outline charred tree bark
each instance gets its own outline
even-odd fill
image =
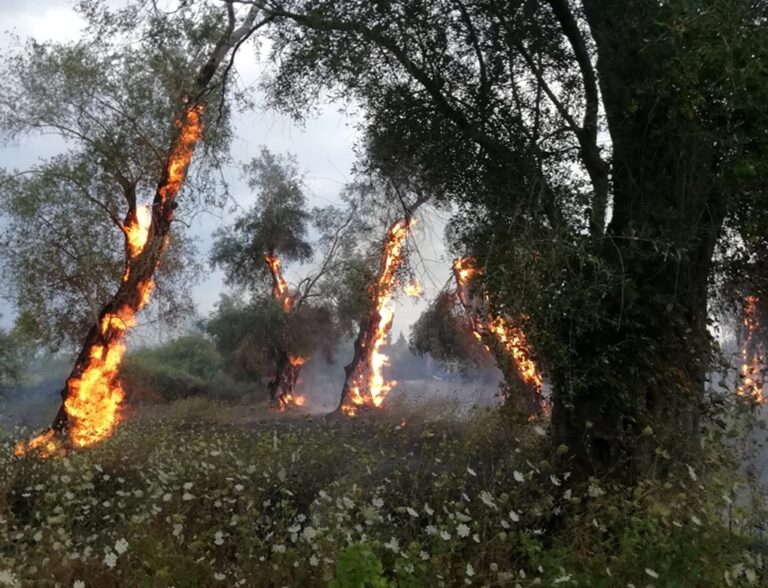
[[[126,231],[126,261],[123,279],[115,294],[100,312],[97,323],[93,325],[87,334],[72,370],[61,393],[62,404],[52,424],[52,431],[65,432],[71,425],[67,404],[75,395],[74,383],[81,377],[91,361],[105,361],[109,349],[121,344],[126,332],[133,324],[133,315],[147,303],[153,284],[153,276],[167,246],[176,204],[175,199],[183,184],[193,151],[202,133],[202,117],[209,95],[222,80],[215,79],[218,74],[223,80],[230,66],[225,61],[237,48],[261,26],[253,24],[260,9],[253,7],[246,15],[240,27],[236,29],[234,6],[229,2],[227,28],[213,49],[207,61],[201,67],[189,91],[181,96],[182,111],[175,124],[175,130],[152,203],[151,220],[146,240],[138,254],[133,250]],[[124,231],[130,225],[137,222],[134,186],[129,186],[128,211],[124,223]]]
[[[295,395],[297,385],[303,362],[294,357],[284,349],[280,349],[277,356],[275,373],[268,385],[268,389],[271,401],[274,406],[281,409],[285,408],[286,406]]]

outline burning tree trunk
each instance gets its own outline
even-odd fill
[[[758,298],[754,296],[746,296],[743,307],[743,339],[740,346],[741,363],[739,372],[740,382],[737,388],[737,395],[751,399],[758,404],[764,403],[763,387],[764,381],[765,357],[756,335],[760,326],[758,315]]]
[[[518,382],[520,386],[513,386],[523,391],[522,409],[528,414],[534,416],[546,409],[541,393],[543,381],[538,368],[531,355],[528,342],[524,331],[512,324],[504,316],[493,316],[488,309],[488,298],[485,292],[479,293],[470,291],[470,282],[480,274],[480,270],[476,267],[474,259],[467,257],[454,260],[453,270],[457,286],[457,294],[460,302],[468,314],[475,337],[492,353],[509,386],[512,382]],[[514,389],[509,392],[514,394]]]
[[[388,231],[382,252],[378,274],[370,289],[372,303],[369,311],[359,322],[359,332],[354,344],[354,353],[352,361],[345,368],[345,380],[338,409],[350,416],[355,415],[360,407],[378,407],[397,382],[384,380],[383,369],[387,364],[388,359],[381,349],[391,328],[395,312],[390,305],[397,284],[396,271],[402,262],[405,241],[411,229],[413,215],[420,201],[401,219],[392,224]]]
[[[285,341],[282,341],[278,349],[275,373],[268,386],[271,401],[279,410],[283,410],[290,405],[303,405],[303,399],[295,393],[301,369],[306,360],[301,357],[292,355],[286,348]],[[285,280],[282,275],[279,259],[275,256],[274,252],[269,252],[264,258],[269,268],[273,283],[273,297],[280,302],[283,312],[287,314],[292,313],[297,303],[296,296],[292,295]]]
[[[62,403],[50,430],[27,443],[21,441],[16,447],[17,456],[33,449],[43,456],[51,455],[62,449],[62,437],[66,433],[70,446],[84,447],[95,443],[109,436],[118,422],[120,409],[124,396],[118,377],[119,368],[125,351],[125,334],[136,324],[136,315],[148,302],[154,286],[154,273],[167,247],[176,204],[175,200],[184,182],[194,151],[203,131],[202,117],[208,96],[212,90],[211,83],[228,54],[236,49],[252,32],[257,9],[250,10],[241,27],[236,30],[234,9],[230,3],[228,28],[199,72],[192,91],[182,96],[181,103],[186,105],[175,123],[174,133],[151,206],[145,216],[137,206],[136,186],[124,178],[119,178],[129,208],[121,225],[125,241],[125,269],[118,290],[101,311],[97,322],[89,331],[62,392]]]

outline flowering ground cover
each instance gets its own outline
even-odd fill
[[[212,406],[197,412],[208,417],[191,419],[183,402],[163,417],[135,415],[108,440],[94,448],[51,459],[15,458],[11,442],[0,446],[0,586],[129,587],[258,586],[408,587],[437,586],[749,586],[764,583],[762,545],[747,533],[757,513],[750,504],[738,509],[733,503],[733,481],[723,454],[714,447],[701,466],[683,466],[658,483],[650,472],[646,483],[628,489],[554,470],[546,423],[513,425],[496,411],[432,416],[385,412],[375,418],[331,423],[316,417],[290,417],[243,424],[231,417],[248,409],[218,411]]]

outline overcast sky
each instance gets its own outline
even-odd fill
[[[290,152],[296,156],[300,167],[306,174],[307,195],[311,206],[338,202],[338,193],[345,182],[349,181],[354,158],[353,149],[356,138],[353,116],[340,104],[327,104],[318,116],[299,126],[289,118],[271,111],[251,112],[238,116],[234,122],[235,138],[232,147],[234,158],[244,161],[257,154],[262,145],[277,153]],[[25,37],[32,36],[39,40],[52,39],[61,41],[77,39],[82,25],[68,0],[0,0],[0,43],[4,48],[13,40],[9,32]],[[425,298],[435,294],[449,277],[449,262],[442,244],[442,219],[432,218],[416,229],[416,238],[425,263],[418,262],[417,270],[425,287]],[[39,139],[25,140],[16,145],[0,146],[0,166],[24,169],[39,159],[55,154],[62,146],[61,142]],[[208,315],[224,288],[220,272],[205,271],[205,277],[196,287],[193,294],[200,316]],[[212,233],[227,220],[221,211],[212,210],[198,215],[192,220],[191,231],[198,239],[201,258],[207,259]],[[406,332],[425,305],[425,301],[415,302],[402,295],[398,305],[393,333]],[[243,85],[253,83],[258,78],[259,62],[253,51],[240,51],[236,64]],[[252,205],[253,197],[242,184],[238,183],[236,170],[231,170],[227,177],[232,183],[233,196],[244,209]],[[8,327],[14,313],[7,301],[0,301],[0,325]],[[287,274],[289,281],[298,275],[289,268]],[[381,227],[382,236],[387,227]]]

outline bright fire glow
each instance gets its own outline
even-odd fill
[[[413,222],[406,219],[399,219],[389,229],[382,253],[382,260],[377,279],[371,290],[376,319],[367,362],[361,362],[351,376],[347,396],[341,410],[352,417],[360,406],[379,407],[397,382],[393,380],[385,380],[382,369],[389,364],[389,358],[382,351],[394,318],[394,309],[391,303],[397,287],[396,271],[403,260],[403,252],[407,236],[410,232]]]
[[[280,259],[273,255],[265,255],[264,259],[268,266],[273,279],[273,296],[280,302],[284,312],[288,313],[293,309],[294,301],[287,284],[282,275]]]
[[[126,349],[124,340],[126,332],[136,324],[136,315],[149,300],[154,284],[152,277],[135,282],[133,286],[136,296],[126,296],[131,300],[119,306],[116,311],[105,313],[99,321],[100,341],[89,349],[85,363],[79,373],[67,379],[64,406],[67,417],[68,444],[74,447],[89,446],[110,436],[119,421],[124,392],[119,380],[119,368]],[[188,108],[176,122],[179,135],[171,150],[165,169],[165,176],[157,191],[159,210],[167,209],[181,188],[196,145],[202,133],[201,115],[204,107],[197,105]],[[131,271],[138,257],[143,253],[152,230],[152,216],[150,207],[137,207],[135,219],[130,219],[124,227],[127,252],[126,267],[123,277],[124,286],[131,278]],[[14,449],[17,456],[32,450],[45,457],[64,451],[63,440],[50,430],[30,441],[18,443]]]
[[[403,290],[406,295],[410,297],[416,298],[420,297],[423,291],[421,284],[418,281],[414,280],[404,285]]]
[[[737,389],[737,395],[750,398],[758,404],[764,403],[765,399],[763,392],[763,381],[762,372],[764,368],[764,357],[756,348],[754,338],[759,327],[757,307],[758,301],[757,296],[747,296],[744,301],[743,312],[743,324],[747,333],[741,348],[742,363],[740,367],[740,373],[741,381]]]
[[[505,353],[513,362],[517,373],[524,382],[534,387],[537,392],[541,391],[543,381],[537,366],[533,359],[527,338],[522,329],[513,325],[504,316],[493,316],[485,310],[488,305],[487,295],[483,295],[481,301],[473,300],[469,290],[469,283],[481,274],[481,270],[476,267],[476,261],[469,257],[464,257],[455,260],[453,265],[454,275],[457,282],[459,299],[461,303],[469,313],[474,335],[490,351],[489,336],[497,344],[501,346]]]

